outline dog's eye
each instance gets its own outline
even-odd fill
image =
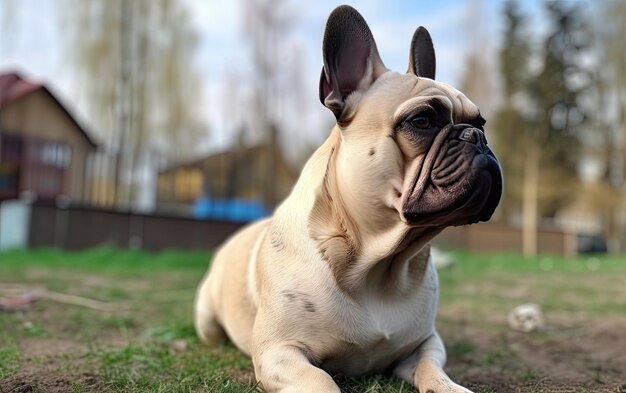
[[[428,116],[422,115],[420,115],[413,118],[409,121],[411,125],[412,126],[416,128],[423,129],[427,129],[431,127],[431,120]]]

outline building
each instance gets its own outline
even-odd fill
[[[67,196],[73,201],[83,202],[88,198],[86,182],[89,156],[96,150],[96,145],[85,130],[48,88],[44,85],[27,80],[17,73],[0,74],[0,200],[15,198],[26,191],[40,199],[53,199],[59,196]]]
[[[183,164],[173,166],[160,171],[158,175],[157,208],[162,211],[188,208],[202,199],[213,201],[238,201],[259,203],[266,209],[272,209],[289,194],[298,177],[298,173],[287,164],[279,150],[267,145],[238,148],[217,153]],[[242,206],[231,206],[236,209]],[[253,210],[255,205],[250,205]]]

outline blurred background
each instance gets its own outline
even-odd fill
[[[317,84],[322,63],[321,44],[325,20],[337,3],[329,1],[255,0],[226,1],[178,0],[29,0],[1,0],[0,9],[0,248],[51,246],[74,249],[104,245],[155,250],[166,248],[213,248],[245,222],[268,215],[289,192],[307,158],[328,135],[334,116],[319,103]],[[438,2],[429,1],[361,2],[353,4],[369,22],[385,65],[393,70],[405,72],[411,35],[419,24],[430,29],[437,53],[438,80],[455,85],[478,104],[487,122],[487,135],[502,165],[506,191],[491,223],[447,230],[438,241],[441,246],[479,252],[508,251],[533,255],[547,253],[569,256],[587,252],[626,252],[626,45],[626,1],[526,1],[472,0]]]

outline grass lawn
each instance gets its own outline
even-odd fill
[[[195,287],[205,272],[210,253],[166,252],[157,254],[106,249],[96,249],[74,253],[50,250],[0,252],[0,298],[46,290],[55,297],[46,297],[19,310],[0,311],[0,392],[253,392],[262,390],[255,384],[250,361],[229,344],[211,348],[200,344],[195,337],[192,320],[192,303]],[[479,256],[457,253],[455,266],[440,272],[441,294],[438,328],[450,352],[447,369],[452,378],[478,392],[589,392],[618,392],[626,390],[626,257],[584,257],[568,260],[549,256],[529,261],[514,255]],[[512,307],[525,302],[539,303],[545,312],[546,329],[535,333],[517,333],[506,327],[506,315]],[[349,379],[339,377],[338,381],[346,392],[417,392],[401,381],[380,377]],[[82,305],[84,298],[95,300]]]

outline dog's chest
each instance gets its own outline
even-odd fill
[[[336,347],[332,354],[323,360],[321,367],[331,373],[339,373],[347,375],[358,375],[368,373],[381,373],[387,371],[390,366],[411,353],[432,333],[436,309],[436,290],[423,289],[413,296],[399,301],[384,301],[377,298],[365,298],[362,302],[360,308],[350,310],[339,322],[346,322],[340,327],[343,339],[335,343]]]

